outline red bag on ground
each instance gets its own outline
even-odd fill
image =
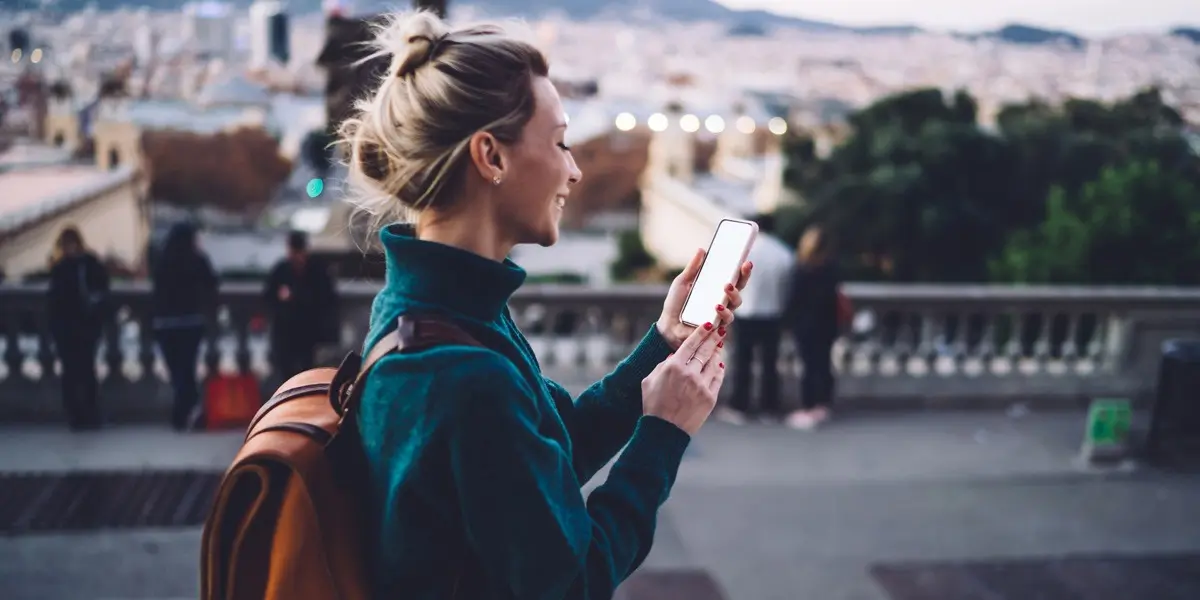
[[[204,408],[206,429],[235,428],[245,428],[252,420],[262,405],[261,393],[257,379],[253,374],[217,374],[208,378],[205,385]]]

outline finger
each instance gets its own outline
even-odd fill
[[[685,361],[694,355],[699,349],[704,340],[712,335],[716,332],[717,326],[712,323],[705,323],[691,332],[676,351],[676,356],[681,358]]]
[[[723,305],[716,305],[717,322],[713,324],[718,328],[718,334],[725,335],[725,331],[735,318],[733,312]]]
[[[725,288],[725,303],[728,308],[734,311],[742,305],[742,296],[741,291],[732,284],[727,284]]]
[[[713,327],[716,331],[705,338],[701,342],[693,357],[693,361],[701,361],[701,368],[706,367],[718,350],[724,343],[724,328],[719,328]]]
[[[703,366],[702,373],[709,374],[716,370],[724,369],[725,351],[725,339],[719,339],[716,344],[716,348]],[[720,337],[719,335],[715,337]]]
[[[704,261],[706,253],[703,248],[698,248],[697,251],[681,273],[676,278],[676,283],[690,284],[694,281]]]
[[[749,261],[744,262],[739,270],[739,277],[735,289],[740,290],[744,289],[747,284],[752,273],[753,263]]]
[[[719,362],[716,368],[706,373],[710,376],[708,383],[708,388],[710,392],[714,397],[718,394],[723,382],[727,370],[723,362]]]

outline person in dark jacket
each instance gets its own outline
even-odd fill
[[[206,328],[206,319],[216,308],[218,279],[208,257],[199,247],[196,228],[188,223],[181,223],[173,226],[168,234],[152,274],[155,335],[167,366],[174,396],[171,422],[176,431],[197,428],[203,414],[196,374],[199,350]]]
[[[785,421],[788,426],[803,430],[813,429],[828,419],[833,398],[835,382],[832,366],[832,347],[839,335],[837,311],[840,278],[832,254],[832,245],[827,235],[819,227],[810,227],[803,235],[797,247],[797,261],[792,275],[787,305],[789,323],[803,363],[801,394],[802,408],[790,414]]]
[[[273,374],[280,382],[315,366],[315,351],[318,344],[328,338],[331,327],[335,327],[337,296],[335,284],[326,265],[321,261],[315,260],[309,255],[307,234],[294,230],[288,237],[288,255],[271,269],[264,290],[264,300],[271,318],[270,350]]]
[[[73,430],[88,430],[100,428],[101,418],[98,402],[98,383],[95,368],[96,353],[109,305],[110,278],[106,270],[98,258],[86,248],[81,234],[75,227],[66,227],[59,235],[51,261],[48,291],[49,326],[61,367],[62,398],[69,427]]]

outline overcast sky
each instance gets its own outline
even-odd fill
[[[783,14],[853,25],[867,25],[908,23],[934,29],[980,30],[1015,21],[1047,27],[1068,29],[1081,34],[1104,34],[1129,31],[1159,30],[1178,25],[1200,26],[1200,0],[995,0],[974,2],[961,0],[716,0],[733,8],[762,8]]]

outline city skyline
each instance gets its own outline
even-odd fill
[[[904,3],[888,0],[716,0],[733,9],[762,9],[790,16],[856,26],[911,24],[937,30],[972,31],[988,30],[1014,22],[1049,28],[1064,29],[1083,35],[1103,35],[1149,31],[1156,32],[1179,26],[1200,26],[1200,10],[1193,0],[1148,0],[1133,4],[1119,0],[1061,0],[1054,2],[1039,0],[1014,0],[992,4],[965,4],[952,0],[919,0]]]

